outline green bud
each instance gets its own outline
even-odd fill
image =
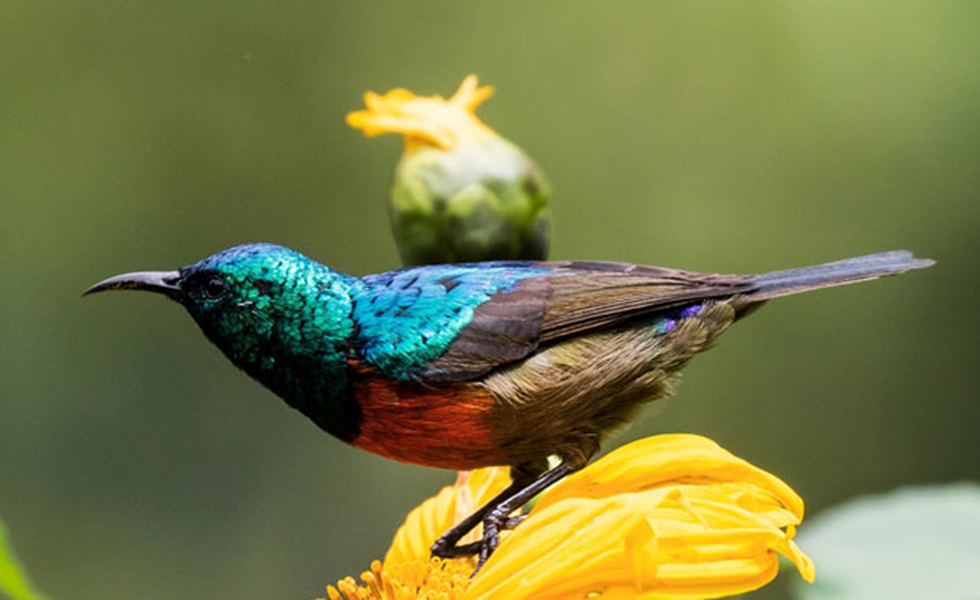
[[[550,233],[548,206],[550,188],[540,169],[516,146],[499,136],[461,144],[450,151],[432,146],[422,147],[403,156],[396,167],[390,201],[391,226],[403,261],[406,265],[512,259],[541,260],[547,257]]]

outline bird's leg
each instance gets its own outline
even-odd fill
[[[538,474],[530,473],[524,469],[511,468],[513,482],[506,489],[445,533],[433,544],[430,550],[432,555],[442,558],[453,558],[472,555],[480,553],[483,542],[476,542],[459,546],[458,541],[480,523],[494,507],[508,499],[535,481]]]
[[[510,517],[511,513],[524,505],[542,491],[571,473],[583,467],[584,461],[574,461],[566,459],[558,466],[546,472],[536,479],[511,495],[496,503],[500,496],[494,499],[494,506],[490,507],[483,519],[483,540],[475,545],[479,547],[479,563],[472,576],[476,575],[499,544],[499,532],[511,525],[515,525],[520,522],[520,517],[516,521]]]

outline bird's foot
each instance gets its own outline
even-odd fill
[[[432,545],[431,554],[439,558],[448,559],[474,555],[478,555],[478,564],[473,576],[477,574],[499,545],[499,535],[502,530],[514,528],[524,520],[524,515],[511,516],[514,511],[522,507],[531,499],[543,490],[579,468],[584,461],[566,462],[544,473],[529,483],[522,481],[514,481],[511,485],[492,500],[449,530]],[[481,541],[459,545],[458,542],[481,521],[483,525],[483,534]]]
[[[502,518],[492,511],[483,519],[483,538],[478,542],[473,542],[468,544],[450,545],[446,539],[440,537],[432,547],[432,555],[444,559],[456,558],[475,555],[479,556],[479,562],[473,574],[481,568],[500,543],[500,531],[513,529],[519,525],[527,515],[507,516]]]
[[[510,516],[514,509],[511,502],[504,502],[493,508],[483,520],[483,537],[479,545],[479,553],[478,564],[471,577],[475,577],[489,558],[498,547],[500,540],[500,531],[513,529],[523,521],[526,515]]]

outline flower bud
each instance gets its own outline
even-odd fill
[[[365,95],[366,110],[348,113],[347,123],[370,137],[390,133],[402,134],[405,140],[405,149],[396,167],[390,198],[390,212],[392,228],[403,262],[408,265],[517,259],[540,260],[546,258],[549,240],[549,185],[538,167],[518,146],[500,136],[476,118],[474,110],[494,92],[490,86],[479,87],[476,76],[469,75],[449,100],[438,96],[420,97],[405,89],[394,89],[383,95],[370,92]]]

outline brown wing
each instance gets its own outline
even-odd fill
[[[633,319],[710,298],[727,297],[757,288],[747,276],[705,274],[623,263],[584,261],[539,263],[552,270],[545,275],[524,280],[513,289],[495,294],[490,300],[476,308],[473,318],[442,356],[425,367],[421,374],[424,379],[439,381],[457,381],[474,379],[498,367],[526,358],[541,345],[609,327]]]
[[[757,287],[748,277],[735,275],[705,274],[650,266],[594,261],[578,261],[565,263],[547,263],[558,266],[557,272],[547,277],[553,291],[546,304],[539,344],[617,324],[627,320],[691,303],[701,299],[724,297],[746,292]]]

